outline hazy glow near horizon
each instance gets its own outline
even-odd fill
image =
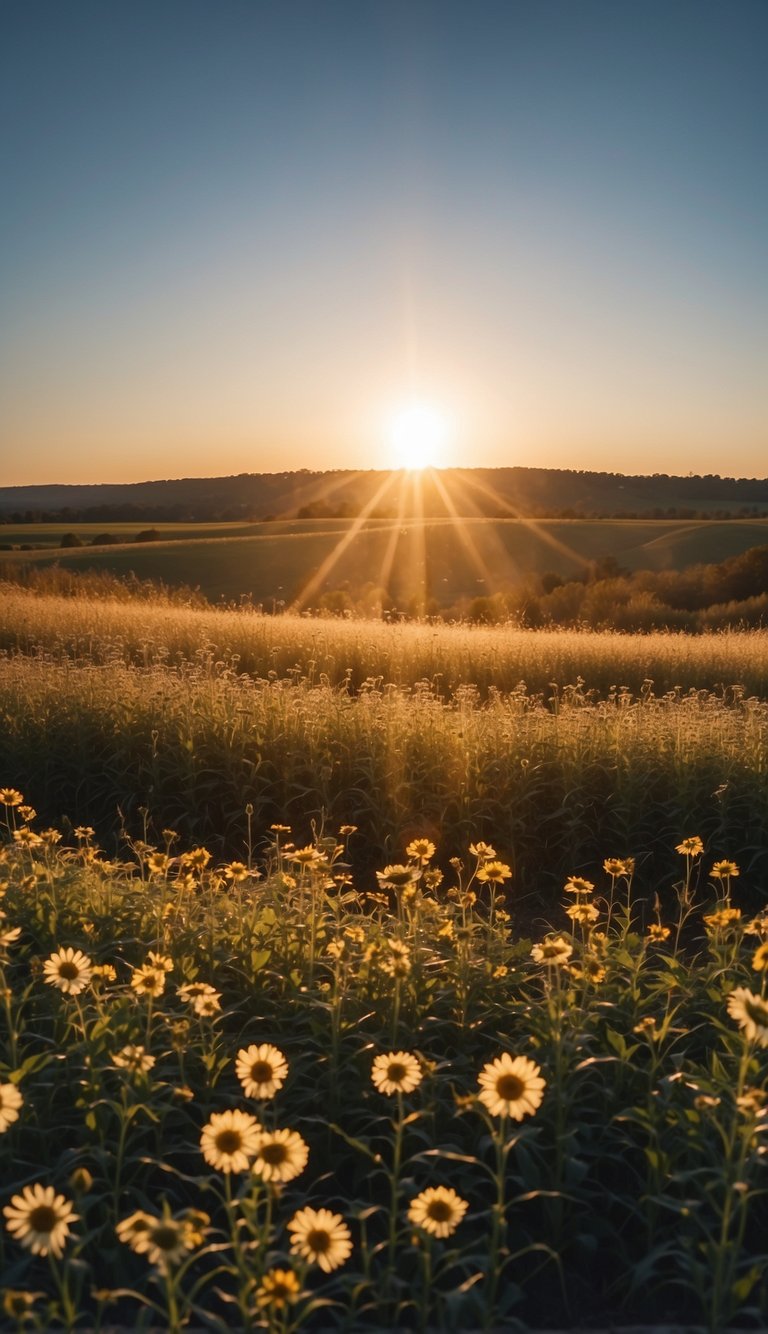
[[[450,437],[450,422],[445,412],[428,402],[414,401],[402,405],[392,416],[388,430],[388,439],[391,451],[391,463],[393,467],[416,471],[431,467],[439,468],[447,465],[445,450]]]
[[[105,4],[97,0],[6,0],[0,47],[0,265],[4,326],[0,331],[0,484],[118,481],[242,472],[407,466],[415,459],[492,467],[513,464],[633,472],[764,474],[768,470],[765,366],[768,355],[768,86],[768,6],[753,0],[646,0],[639,6],[604,0],[418,0],[353,5],[347,0],[228,0],[225,5],[174,0]],[[381,411],[398,385],[448,417],[443,442],[424,419],[382,438]]]

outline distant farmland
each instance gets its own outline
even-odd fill
[[[45,565],[55,562],[68,569],[94,569],[197,587],[212,600],[236,601],[249,595],[258,603],[290,603],[306,589],[306,605],[314,605],[322,594],[346,584],[353,590],[386,586],[388,565],[393,571],[387,583],[392,594],[403,601],[422,593],[444,607],[460,599],[504,590],[547,571],[563,576],[580,574],[591,562],[612,556],[626,570],[680,569],[691,564],[717,562],[768,542],[768,520],[535,520],[463,519],[457,524],[448,518],[419,521],[410,518],[400,523],[385,519],[370,519],[358,527],[350,519],[298,520],[251,524],[158,524],[159,540],[136,543],[135,536],[149,524],[4,525],[0,532],[3,542],[18,548],[23,542],[38,549],[4,551],[1,560]],[[121,545],[62,549],[58,545],[66,531],[73,531],[87,544],[106,530],[123,539]]]

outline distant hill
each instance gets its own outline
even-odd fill
[[[81,522],[256,522],[274,518],[349,518],[367,510],[372,517],[396,518],[400,511],[400,475],[376,471],[299,471],[278,473],[249,473],[226,477],[173,479],[124,484],[56,485],[0,487],[0,522],[76,521]],[[639,476],[571,470],[512,467],[492,469],[447,469],[434,474],[428,471],[406,482],[406,514],[415,512],[415,487],[420,491],[418,506],[426,517],[438,517],[446,513],[445,491],[449,492],[454,510],[463,517],[654,518],[706,519],[768,515],[768,479],[736,479],[712,475],[679,477],[662,474]]]

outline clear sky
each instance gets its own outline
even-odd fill
[[[386,422],[413,399],[445,417],[440,463],[768,475],[768,4],[763,0],[3,0],[0,4],[0,430],[0,484],[140,479],[300,468],[390,467]]]

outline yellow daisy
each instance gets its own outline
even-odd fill
[[[92,961],[82,951],[67,947],[52,954],[43,967],[44,978],[47,983],[56,987],[65,994],[76,995],[83,991],[92,978]]]
[[[436,850],[435,844],[430,840],[426,838],[418,838],[411,841],[406,848],[406,855],[413,860],[419,861],[424,864],[428,862],[435,856]]]
[[[710,872],[711,878],[718,879],[726,879],[739,877],[740,873],[739,868],[735,862],[727,860],[722,860],[715,863]]]
[[[691,836],[683,839],[681,843],[677,845],[675,849],[679,854],[691,857],[695,857],[703,854],[704,850],[703,842],[699,836]]]
[[[372,1080],[378,1091],[387,1095],[412,1092],[420,1083],[424,1075],[417,1059],[412,1053],[400,1052],[379,1055],[374,1060],[372,1070]]]
[[[0,1087],[0,1134],[4,1133],[14,1121],[18,1119],[19,1109],[23,1104],[23,1097],[16,1085],[9,1083],[2,1083]]]
[[[426,1189],[412,1201],[408,1211],[408,1218],[411,1223],[437,1238],[446,1238],[454,1232],[463,1218],[469,1203],[460,1197],[453,1189],[440,1186]]]
[[[297,1132],[279,1129],[271,1132],[262,1132],[258,1137],[258,1146],[251,1166],[253,1171],[267,1181],[285,1183],[292,1180],[302,1172],[308,1160],[309,1150],[307,1144]]]
[[[586,896],[591,894],[594,890],[594,884],[586,879],[580,877],[572,876],[566,882],[564,888],[565,892],[571,894],[579,896]]]
[[[149,1263],[167,1273],[172,1266],[180,1262],[202,1242],[210,1220],[207,1214],[194,1210],[187,1210],[175,1216],[171,1215],[167,1209],[161,1217],[139,1211],[118,1224],[116,1230],[119,1239],[130,1246],[137,1254],[146,1254]]]
[[[546,1081],[541,1077],[540,1067],[526,1057],[512,1057],[508,1052],[485,1065],[478,1079],[481,1090],[479,1098],[493,1116],[508,1116],[520,1122],[524,1116],[534,1113],[541,1104]]]
[[[206,1161],[216,1169],[225,1173],[246,1171],[258,1148],[258,1140],[262,1129],[260,1123],[251,1115],[236,1109],[212,1114],[209,1121],[203,1128],[201,1136],[201,1150]]]
[[[377,881],[382,888],[399,889],[404,889],[414,884],[420,877],[421,873],[419,869],[411,865],[394,864],[385,866],[384,870],[376,872]]]
[[[299,1210],[287,1224],[288,1230],[291,1235],[291,1251],[312,1263],[318,1264],[323,1271],[328,1273],[340,1266],[347,1260],[352,1250],[351,1234],[342,1217],[326,1209],[316,1210],[308,1207]]]
[[[236,1060],[236,1074],[242,1085],[246,1096],[261,1099],[272,1098],[284,1082],[288,1073],[288,1064],[283,1053],[271,1044],[252,1045],[239,1051]]]
[[[67,1239],[70,1234],[70,1224],[78,1219],[69,1200],[56,1192],[52,1186],[44,1187],[38,1183],[24,1187],[22,1192],[12,1197],[10,1204],[3,1208],[8,1231],[27,1249],[38,1255],[45,1256],[50,1252],[57,1258],[61,1257]]]
[[[760,972],[765,972],[768,968],[768,940],[758,946],[753,956],[752,963],[753,970]]]
[[[747,1039],[756,1041],[760,1047],[768,1047],[768,1001],[762,997],[751,992],[747,988],[737,987],[728,995],[727,1006],[729,1015],[738,1022],[740,1028],[744,1030]]]
[[[539,944],[532,946],[531,955],[535,962],[547,964],[548,966],[565,964],[573,952],[573,946],[561,936],[548,938]]]
[[[495,883],[500,884],[512,878],[512,870],[508,865],[498,860],[485,860],[477,872],[477,881],[484,883]]]
[[[297,1276],[293,1271],[276,1268],[264,1274],[256,1293],[256,1303],[260,1309],[271,1308],[278,1311],[282,1311],[297,1301],[301,1292],[301,1285]]]
[[[159,997],[165,989],[166,977],[166,969],[148,963],[134,969],[130,987],[140,995],[144,995],[153,998]]]
[[[112,1056],[114,1066],[139,1074],[147,1074],[154,1066],[156,1062],[155,1057],[147,1053],[143,1045],[128,1044]]]

